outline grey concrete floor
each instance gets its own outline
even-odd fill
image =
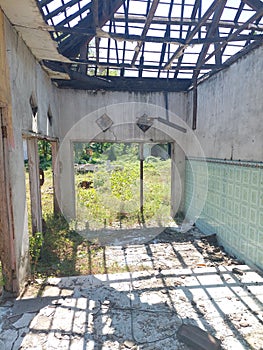
[[[254,349],[263,350],[263,278],[260,274],[245,264],[241,264],[221,252],[223,259],[214,254],[212,259],[207,257],[210,250],[219,253],[219,248],[201,239],[195,231],[181,240],[171,232],[167,232],[169,239],[164,235],[146,244],[135,244],[107,247],[107,258],[127,264],[127,270],[136,263],[141,264],[144,258],[144,271],[58,278],[50,278],[29,286],[22,298],[7,301],[0,306],[0,350],[32,349],[36,350],[55,349],[72,350],[141,349],[150,350],[191,349],[188,345],[178,339],[178,329],[182,324],[198,326],[221,341],[221,348],[228,350]],[[205,246],[206,250],[199,250]]]

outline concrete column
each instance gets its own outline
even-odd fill
[[[54,210],[54,214],[58,214],[61,212],[59,204],[60,195],[59,178],[59,173],[57,167],[56,169],[56,164],[58,152],[58,142],[51,142],[52,160],[52,164],[53,184],[53,200]]]
[[[36,137],[32,139],[27,139],[28,164],[29,168],[30,195],[31,201],[31,207],[32,229],[33,234],[37,232],[42,232],[42,213],[41,198],[41,194],[39,178],[39,164],[38,145],[38,141]]]
[[[184,192],[185,170],[185,154],[176,142],[171,144],[171,216],[174,217],[177,212],[183,212],[184,208]]]

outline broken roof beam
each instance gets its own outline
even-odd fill
[[[95,30],[95,32],[98,27],[99,29],[99,15],[98,0],[93,0],[92,5],[92,11],[94,27]],[[95,39],[95,43],[96,57],[96,61],[98,65],[99,60],[100,48],[99,50],[100,37],[99,39],[96,35]],[[105,14],[106,13],[102,14],[105,15]]]
[[[218,23],[221,17],[225,7],[227,0],[222,0],[222,1],[215,10],[213,18],[212,23],[206,35],[206,38],[212,38],[215,34],[216,31],[218,27]],[[204,44],[200,53],[198,57],[196,65],[196,69],[193,74],[193,78],[196,80],[200,72],[200,70],[204,62],[206,56],[209,49],[210,43],[204,43]]]
[[[230,35],[229,36],[224,43],[218,45],[218,46],[217,50],[215,50],[205,59],[205,63],[206,62],[217,53],[215,52],[222,49],[228,42],[233,41],[238,38],[239,33],[243,31],[242,30],[246,29],[250,23],[252,23],[258,19],[259,17],[263,16],[263,5],[260,9],[238,29]],[[256,37],[255,35],[254,37]]]
[[[164,60],[167,44],[168,43],[163,43],[160,57],[159,64],[161,67],[162,65]],[[174,3],[174,0],[171,0],[169,8],[168,19],[172,18],[171,17],[173,7]],[[170,36],[170,24],[168,23],[166,29],[164,38],[165,36],[165,38],[169,36]],[[158,72],[158,77],[160,76],[161,70],[160,68]],[[181,36],[180,37],[181,39]],[[168,53],[169,55],[169,52]]]
[[[185,44],[180,46],[175,52],[165,65],[163,69],[170,69],[170,67],[173,61],[178,58],[182,55],[184,51],[190,43],[191,41],[198,32],[203,25],[212,14],[215,10],[218,5],[223,1],[221,0],[214,0],[212,4],[201,18],[197,25],[195,27],[189,34],[186,39]]]
[[[201,0],[196,0],[194,6],[192,10],[191,16],[191,20],[195,19],[195,18],[197,14],[198,9],[201,9]],[[181,55],[178,60],[177,64],[177,68],[180,68],[181,65],[183,60],[183,55]],[[186,38],[190,34],[191,28],[191,26],[188,27]],[[175,71],[174,78],[178,78],[177,77],[179,73],[179,69]]]
[[[222,52],[218,46],[218,42],[214,42],[214,47],[216,52],[215,55],[215,61],[216,65],[221,65],[222,63]],[[216,27],[216,34],[218,38],[220,36],[219,31],[218,27],[217,29]]]
[[[259,10],[263,5],[263,2],[260,0],[241,0],[253,9],[255,10]]]
[[[63,55],[67,57],[72,56],[78,56],[80,48],[84,43],[89,43],[93,39],[94,35],[88,36],[82,36],[78,34],[72,34],[62,41],[59,45],[59,52]],[[98,22],[100,29],[108,21],[119,8],[123,3],[124,0],[113,0],[109,3],[102,0],[98,0],[99,17]],[[94,29],[94,24],[91,11],[90,13],[73,28],[76,29],[84,29],[88,31],[88,32]]]
[[[137,44],[133,58],[131,62],[131,66],[135,66],[134,65],[137,59],[143,43],[143,41],[146,36],[150,26],[152,22],[152,20],[156,11],[160,0],[153,0],[152,4],[147,16],[146,20],[141,36],[141,41],[138,41]]]

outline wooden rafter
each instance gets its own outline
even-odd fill
[[[114,85],[119,78],[124,79],[130,73],[142,80],[147,76],[157,77],[157,81],[170,78],[172,73],[176,82],[178,77],[189,77],[196,87],[200,80],[226,67],[236,59],[263,42],[263,0],[237,0],[236,4],[230,4],[228,0],[194,0],[190,3],[185,0],[180,1],[144,0],[130,0],[88,0],[83,7],[81,0],[61,0],[59,8],[53,9],[48,5],[54,0],[37,0],[43,16],[49,25],[41,30],[48,30],[53,38],[57,41],[59,52],[73,62],[64,69],[63,64],[47,61],[43,62],[49,69],[69,75],[74,81],[74,87],[78,79],[84,85],[112,88],[111,77],[107,77],[114,68],[121,77],[114,77]],[[89,56],[92,38],[94,43],[95,58]],[[226,20],[224,9],[231,10],[233,17]],[[236,54],[231,56],[226,49],[234,46]],[[143,15],[139,10],[140,3],[146,5],[146,10]],[[106,74],[107,81],[95,80],[101,76]],[[159,8],[164,10],[162,17],[157,14]],[[134,53],[131,42],[137,43]],[[242,21],[249,13],[251,17],[246,21]],[[214,64],[208,61],[214,57]],[[122,83],[119,88],[127,85]]]

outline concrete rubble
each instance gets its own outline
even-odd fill
[[[132,244],[124,246],[110,246],[106,248],[107,258],[126,266],[128,271],[124,273],[54,278],[48,279],[29,286],[21,298],[3,302],[0,306],[0,350],[50,350],[54,349],[117,350],[140,349],[149,350],[194,349],[178,338],[178,331],[182,325],[198,326],[210,335],[220,340],[221,348],[227,350],[253,349],[263,350],[263,278],[259,272],[229,256],[217,245],[215,236],[203,237],[195,228],[182,236],[168,228],[156,238],[144,244]],[[138,271],[132,272],[134,266],[138,267]]]

